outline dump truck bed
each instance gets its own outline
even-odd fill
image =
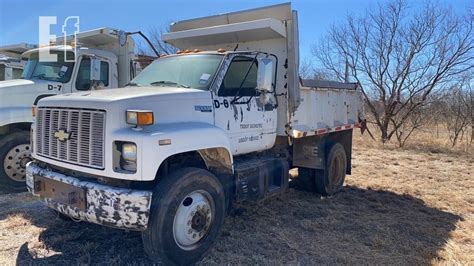
[[[0,57],[4,57],[6,61],[7,58],[21,60],[21,55],[22,53],[31,49],[37,48],[37,46],[32,44],[22,43],[17,43],[19,44],[15,44],[0,46]]]
[[[291,119],[291,127],[288,133],[294,137],[299,137],[315,135],[321,135],[333,132],[352,129],[359,126],[359,122],[363,117],[363,102],[360,87],[357,83],[343,83],[331,81],[313,80],[306,79],[300,81],[300,93],[303,100]]]

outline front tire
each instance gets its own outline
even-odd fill
[[[203,257],[217,237],[225,217],[225,207],[226,197],[223,187],[218,178],[208,171],[197,168],[183,168],[167,176],[163,181],[158,183],[154,191],[151,207],[151,212],[147,230],[141,233],[145,251],[152,260],[157,261],[161,260],[165,263],[188,264],[196,262]]]
[[[25,179],[26,175],[25,171],[26,165],[31,159],[31,153],[30,136],[28,131],[18,131],[5,136],[0,141],[0,185],[12,191],[18,191],[26,188],[25,183]]]

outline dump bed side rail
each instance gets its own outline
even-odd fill
[[[363,102],[360,87],[357,83],[344,83],[331,81],[317,80],[300,80],[300,89],[301,95],[304,100],[299,107],[292,118],[287,130],[287,134],[295,138],[317,135],[322,135],[338,131],[351,130],[356,127],[360,127],[363,120]]]

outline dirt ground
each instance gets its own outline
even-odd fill
[[[372,264],[474,264],[474,158],[467,154],[462,155],[383,149],[360,144],[356,142],[353,155],[353,174],[347,177],[344,190],[334,197],[324,198],[316,194],[291,189],[282,196],[254,205],[245,207],[226,219],[219,239],[201,264]],[[121,263],[150,264],[142,249],[140,234],[107,228],[85,223],[66,222],[59,219],[39,202],[26,193],[0,196],[0,264],[36,264]]]

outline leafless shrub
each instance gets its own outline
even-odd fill
[[[444,105],[441,114],[442,120],[446,127],[449,133],[449,138],[453,147],[460,141],[462,141],[469,129],[470,126],[472,130],[473,122],[473,105],[474,93],[471,86],[471,78],[465,79],[451,89],[446,95],[443,100]],[[472,132],[471,133],[471,139],[468,143],[472,143]],[[465,137],[469,139],[469,136]]]
[[[404,147],[409,137],[417,130],[428,124],[434,118],[428,111],[429,107],[423,106],[412,111],[412,113],[401,123],[398,121],[406,116],[406,110],[401,111],[397,115],[393,116],[390,122],[395,130],[394,130],[397,141],[400,148]]]

